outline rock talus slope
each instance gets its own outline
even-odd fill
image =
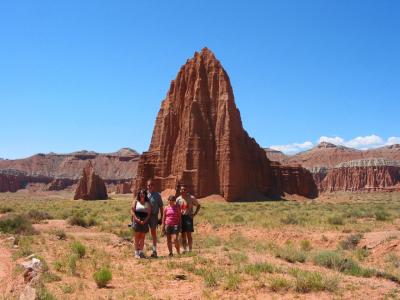
[[[197,53],[182,66],[175,80],[171,82],[170,88],[157,116],[149,150],[142,155],[139,162],[137,175],[134,184],[134,191],[144,186],[147,179],[152,177],[160,190],[173,189],[180,183],[187,184],[193,193],[198,197],[202,197],[212,194],[222,195],[227,201],[244,200],[250,195],[258,194],[272,196],[282,195],[285,191],[280,189],[288,184],[280,184],[281,178],[289,178],[284,174],[294,172],[300,178],[306,170],[288,169],[284,172],[280,167],[272,168],[270,162],[267,158],[263,149],[247,133],[243,128],[240,113],[235,104],[233,92],[228,75],[214,55],[209,49],[204,48],[201,52]],[[303,196],[314,196],[316,190],[315,185],[308,188],[315,191]],[[291,186],[290,190],[296,193],[301,193],[303,189],[299,190]]]
[[[107,191],[105,184],[101,177],[96,174],[93,166],[91,161],[89,160],[83,170],[82,176],[79,181],[77,187],[75,191],[74,200],[82,199],[85,200],[104,200],[108,198]]]

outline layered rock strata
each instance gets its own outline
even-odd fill
[[[321,192],[348,191],[400,191],[400,161],[393,161],[381,158],[382,159],[356,160],[339,164],[335,167],[327,170],[325,175],[322,181],[318,182],[318,185]]]
[[[134,190],[144,187],[147,178],[153,178],[158,190],[173,189],[180,183],[185,183],[198,198],[213,194],[222,195],[227,201],[248,200],[256,194],[271,197],[282,196],[288,189],[292,193],[302,194],[304,196],[313,197],[317,194],[315,184],[311,183],[308,187],[292,186],[289,178],[298,178],[298,182],[309,184],[308,180],[303,180],[303,175],[309,172],[300,167],[286,168],[277,167],[273,168],[264,151],[247,133],[243,128],[240,113],[235,104],[233,92],[228,75],[210,50],[204,48],[201,52],[197,53],[181,67],[176,79],[171,82],[170,88],[157,116],[150,147],[140,158],[137,175],[134,184]]]
[[[89,160],[83,170],[82,176],[79,181],[77,187],[75,191],[74,200],[82,199],[85,200],[104,200],[108,198],[106,187],[104,182],[101,177],[96,174],[93,166],[91,161]]]

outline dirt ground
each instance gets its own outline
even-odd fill
[[[289,224],[274,228],[266,228],[234,223],[217,226],[207,222],[196,223],[195,244],[193,253],[169,258],[165,237],[159,237],[158,252],[160,258],[138,260],[133,258],[133,243],[117,234],[109,232],[99,225],[87,228],[69,225],[66,220],[53,219],[41,221],[33,226],[37,233],[32,237],[31,250],[45,260],[51,272],[60,279],[44,283],[47,290],[55,299],[360,299],[366,297],[370,299],[397,299],[400,287],[396,281],[376,276],[365,277],[348,275],[316,264],[311,259],[313,251],[338,249],[338,243],[355,233],[347,231],[344,225],[334,226],[324,229]],[[393,258],[395,271],[400,267],[400,229],[397,217],[388,222],[382,223],[380,227],[363,234],[354,251],[364,249],[369,252],[362,261],[362,266],[382,269],[387,266],[388,255]],[[14,246],[12,242],[14,235],[2,234],[0,238],[0,283],[0,298],[15,299],[23,287],[21,283],[22,274],[17,266],[24,257],[18,257],[22,246]],[[328,276],[337,277],[338,283],[336,290],[323,290],[299,291],[292,274],[293,269],[319,273]],[[313,246],[304,262],[289,262],[268,249],[269,245],[284,247],[288,242],[298,246],[306,240]],[[71,255],[70,245],[74,241],[80,241],[86,248],[86,256],[76,262],[76,272],[67,271],[68,260]],[[112,270],[113,278],[106,288],[101,289],[97,287],[92,277],[93,272],[104,264]],[[243,271],[246,267],[259,264],[270,264],[278,271],[257,273],[252,275]],[[272,289],[270,282],[278,278],[283,278],[292,284],[287,287]],[[220,206],[220,199],[202,199],[204,211],[208,211],[207,200]],[[146,237],[147,254],[150,254],[151,240]],[[59,239],[56,232],[64,232],[67,239]],[[214,283],[213,274],[219,278]],[[369,221],[362,219],[360,223]],[[57,268],[57,263],[63,267]]]

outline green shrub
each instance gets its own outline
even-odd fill
[[[228,273],[226,277],[225,284],[224,288],[228,290],[238,290],[241,281],[240,274],[236,273],[230,273],[232,272]]]
[[[14,214],[10,214],[12,215],[7,215],[0,218],[0,232],[12,234],[21,234],[30,235],[35,233],[34,229],[33,229],[31,221],[24,215]]]
[[[282,224],[291,225],[296,225],[300,223],[299,219],[294,215],[292,214],[290,214],[286,216],[280,220]]]
[[[88,227],[90,227],[89,226],[86,220],[81,216],[77,215],[74,215],[69,218],[68,219],[67,223],[73,226]]]
[[[36,223],[40,222],[44,220],[53,219],[53,218],[49,213],[45,211],[41,211],[33,209],[34,210],[30,210],[27,215],[34,223]]]
[[[99,288],[103,288],[107,286],[107,285],[112,279],[112,274],[110,269],[106,268],[102,268],[94,273],[93,275],[93,279],[94,279],[96,283]]]
[[[56,271],[63,272],[64,270],[64,265],[61,261],[57,260],[53,262],[53,266]]]
[[[32,248],[32,244],[33,240],[32,237],[28,236],[24,236],[20,238],[18,242],[18,251],[14,253],[14,257],[23,257],[31,255],[33,253]]]
[[[338,215],[335,215],[328,217],[328,223],[332,225],[343,225],[344,223],[343,217]]]
[[[69,274],[74,275],[76,275],[77,262],[78,258],[76,254],[73,254],[68,257],[67,267],[68,265],[68,270]]]
[[[341,253],[333,251],[321,251],[315,256],[313,260],[315,264],[339,271],[346,274],[361,277],[369,277],[374,276],[376,272],[375,270],[361,267],[359,264],[352,259],[344,256]]]
[[[279,277],[271,277],[269,280],[269,288],[274,292],[288,291],[291,288],[292,284],[290,281],[283,277],[281,276],[277,276]]]
[[[275,251],[275,256],[279,258],[281,258],[291,263],[297,262],[301,262],[301,263],[305,262],[305,261],[307,257],[306,253],[302,250],[295,247],[295,246],[291,244],[288,244],[283,247],[278,247]]]
[[[72,253],[77,255],[78,258],[82,258],[84,257],[86,252],[86,248],[82,243],[78,241],[74,241],[73,243],[72,241],[70,248],[71,246]]]
[[[300,243],[300,249],[304,251],[308,251],[307,252],[311,250],[312,249],[311,242],[308,240],[302,240]]]
[[[343,259],[344,259],[339,253],[335,251],[326,250],[318,252],[315,256],[314,255],[313,261],[316,265],[323,266],[332,269],[339,269]]]
[[[3,214],[13,212],[14,210],[13,208],[5,206],[1,206],[0,209],[0,213]]]
[[[60,229],[56,229],[54,232],[54,235],[60,240],[65,240],[66,238],[66,234],[64,230]]]
[[[359,242],[362,238],[362,234],[355,234],[347,237],[346,239],[339,242],[339,247],[345,250],[351,250],[355,249]]]
[[[354,253],[355,257],[360,261],[363,261],[367,256],[368,258],[369,252],[367,249],[363,248],[357,248]]]
[[[318,291],[328,291],[332,292],[337,290],[340,281],[339,277],[335,276],[330,276],[324,275],[319,272],[299,270],[300,269],[296,269],[291,272],[295,276],[296,282],[295,280],[296,291],[303,293],[307,293],[313,291],[317,292]]]
[[[233,264],[240,264],[244,262],[248,261],[248,256],[245,254],[240,252],[238,253],[229,253],[229,255],[228,255],[230,259]]]
[[[246,265],[244,269],[245,273],[255,276],[259,275],[261,273],[272,273],[275,271],[275,267],[272,265],[268,263],[254,263],[256,264],[252,264]]]
[[[244,220],[243,216],[239,215],[236,215],[232,217],[232,222],[235,223],[244,223],[245,219]]]
[[[378,221],[387,221],[391,219],[391,214],[384,210],[379,210],[375,212],[375,219]]]

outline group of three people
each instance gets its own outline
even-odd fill
[[[153,183],[150,179],[147,183],[147,189],[141,189],[138,193],[136,199],[133,200],[131,209],[132,219],[132,226],[135,231],[135,258],[145,258],[144,250],[144,242],[146,233],[150,230],[152,238],[152,252],[151,257],[157,258],[157,226],[162,224],[162,231],[167,237],[167,244],[169,252],[169,256],[173,256],[172,243],[174,243],[177,253],[180,254],[179,232],[181,233],[182,243],[185,252],[192,250],[193,239],[192,238],[192,232],[194,232],[193,219],[200,210],[200,204],[194,196],[188,193],[186,186],[181,185],[179,189],[180,194],[177,198],[172,195],[168,197],[168,205],[164,208],[160,193],[156,192]]]

